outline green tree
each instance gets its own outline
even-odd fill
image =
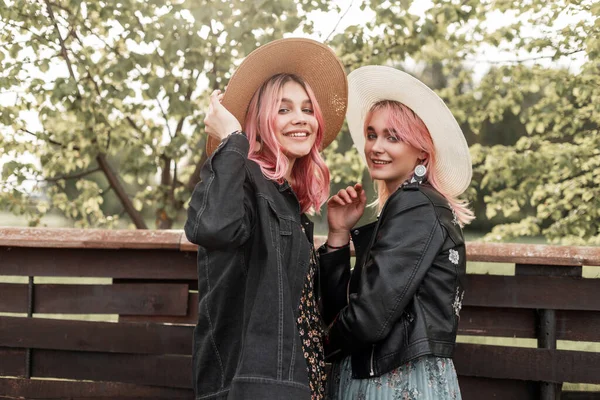
[[[476,210],[486,211],[477,218],[503,221],[486,238],[493,241],[541,235],[554,242],[600,244],[600,50],[600,4],[591,0],[574,2],[566,0],[545,1],[464,1],[434,0],[431,8],[419,15],[412,11],[416,1],[391,2],[372,0],[363,2],[362,7],[371,9],[376,18],[362,26],[352,26],[332,40],[349,69],[368,64],[385,64],[407,70],[430,84],[447,103],[463,128],[471,145],[475,175],[466,197],[475,202],[480,197],[484,204],[475,204]],[[499,63],[486,59],[481,50],[511,51],[516,54],[512,60]],[[492,67],[479,82],[474,80],[473,67],[483,62]],[[584,61],[579,71],[571,71],[558,65],[578,58]],[[512,23],[494,30],[488,26],[503,13]],[[428,79],[427,72],[436,71],[445,79]],[[562,18],[567,22],[560,26],[555,23]]]
[[[2,0],[0,7],[0,94],[11,97],[10,104],[0,107],[0,150],[12,160],[3,166],[0,208],[27,216],[34,226],[49,209],[58,209],[80,226],[113,226],[119,221],[119,213],[107,214],[103,208],[104,199],[116,199],[128,219],[138,228],[147,228],[143,216],[155,214],[156,228],[170,228],[176,219],[183,216],[184,205],[197,181],[204,154],[203,115],[208,91],[225,86],[236,63],[257,46],[300,28],[310,32],[313,26],[301,16],[315,9],[328,10],[327,1],[255,1],[127,0],[116,2],[69,0]],[[33,201],[32,194],[46,193],[47,200]]]
[[[158,228],[168,228],[179,215],[198,177],[198,169],[203,161],[202,113],[208,90],[224,87],[235,65],[253,48],[301,27],[311,33],[312,24],[304,16],[313,9],[331,9],[330,2],[301,0],[258,2],[125,1],[114,4],[75,1],[3,1],[11,7],[0,8],[0,93],[14,95],[15,101],[0,110],[0,125],[5,133],[0,139],[1,151],[15,161],[5,164],[0,205],[17,213],[29,213],[34,224],[49,208],[57,208],[82,225],[104,226],[114,224],[118,216],[106,212],[103,200],[116,199],[131,221],[139,221],[139,213],[155,214]],[[591,0],[519,1],[433,0],[429,9],[416,13],[417,1],[363,0],[359,6],[375,16],[332,37],[328,42],[335,49],[349,71],[366,64],[386,64],[409,71],[432,86],[448,104],[465,132],[471,146],[475,176],[466,196],[473,202],[480,220],[501,223],[486,237],[490,240],[506,240],[517,236],[542,235],[552,241],[600,244],[600,137],[599,133],[600,105],[600,5]],[[325,154],[332,171],[332,190],[359,179],[367,180],[346,128]],[[46,189],[50,202],[34,201],[24,190],[30,180]],[[30,131],[24,119],[36,114],[42,128]],[[499,62],[487,54],[514,52],[512,60]],[[475,77],[474,70],[482,64],[491,67],[483,77]],[[492,29],[502,13],[512,23]],[[571,60],[580,63],[579,69],[560,68]]]
[[[478,190],[490,193],[485,198],[487,218],[498,215],[513,218],[515,222],[497,225],[487,236],[487,240],[506,240],[521,236],[544,235],[549,241],[576,244],[600,244],[600,104],[600,5],[591,1],[571,2],[565,1],[524,3],[520,2],[506,2],[498,4],[499,11],[526,16],[525,22],[518,22],[500,30],[487,33],[484,38],[487,42],[526,50],[534,55],[515,59],[512,63],[493,68],[472,91],[449,99],[453,105],[469,111],[463,120],[471,130],[478,132],[517,117],[526,133],[510,144],[490,146],[476,145],[472,147]],[[584,61],[579,72],[555,66],[542,66],[542,60],[567,61],[574,57],[582,57]],[[535,24],[542,33],[538,37],[524,34],[526,23]],[[560,17],[574,20],[558,30],[554,23]],[[537,62],[532,66],[526,66],[523,60]]]

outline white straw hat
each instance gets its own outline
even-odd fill
[[[411,108],[423,121],[429,130],[435,147],[436,157],[434,168],[439,183],[450,196],[457,196],[463,193],[469,186],[472,176],[472,164],[468,146],[462,131],[452,113],[439,96],[422,82],[406,73],[390,67],[382,66],[365,66],[355,70],[348,75],[349,95],[347,113],[347,119],[349,128],[354,144],[365,163],[364,145],[365,141],[364,129],[365,117],[374,104],[383,100],[392,100],[397,101]]]

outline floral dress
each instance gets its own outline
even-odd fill
[[[303,352],[307,363],[307,367],[311,392],[311,400],[319,400],[324,399],[327,376],[325,368],[325,361],[323,343],[323,339],[325,332],[314,293],[314,275],[317,267],[313,249],[311,249],[311,258],[308,272],[306,276],[299,307],[299,313],[297,324],[302,343]]]
[[[461,395],[455,369],[451,358],[443,358],[430,355],[425,355],[409,362],[379,377],[367,379],[352,379],[351,356],[347,357],[340,362],[333,365],[332,369],[328,399],[335,400],[461,400]]]

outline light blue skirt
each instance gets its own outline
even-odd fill
[[[351,361],[350,356],[332,366],[328,391],[330,400],[445,400],[460,400],[461,396],[456,372],[452,360],[448,358],[442,358],[429,355],[413,360],[379,377],[367,379],[352,379]]]

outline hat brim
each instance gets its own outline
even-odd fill
[[[346,114],[348,89],[346,73],[343,66],[333,51],[325,45],[314,40],[302,38],[287,38],[273,41],[256,49],[247,56],[231,78],[224,94],[222,103],[238,120],[243,128],[249,104],[254,94],[264,82],[274,75],[282,73],[294,74],[302,78],[312,89],[323,115],[324,129],[322,148],[326,147],[335,139],[341,128]],[[206,149],[209,155],[218,147],[218,141],[209,136]]]
[[[429,130],[435,147],[436,161],[434,167],[437,179],[448,196],[457,196],[463,193],[469,186],[472,176],[472,164],[469,149],[463,133],[456,120],[449,109],[438,95],[423,83],[405,72],[387,66],[367,66],[356,69],[348,75],[349,95],[347,114],[348,126],[355,146],[366,165],[364,150],[365,139],[364,130],[365,117],[374,104],[383,100],[392,100],[397,101],[411,108],[423,121]]]

